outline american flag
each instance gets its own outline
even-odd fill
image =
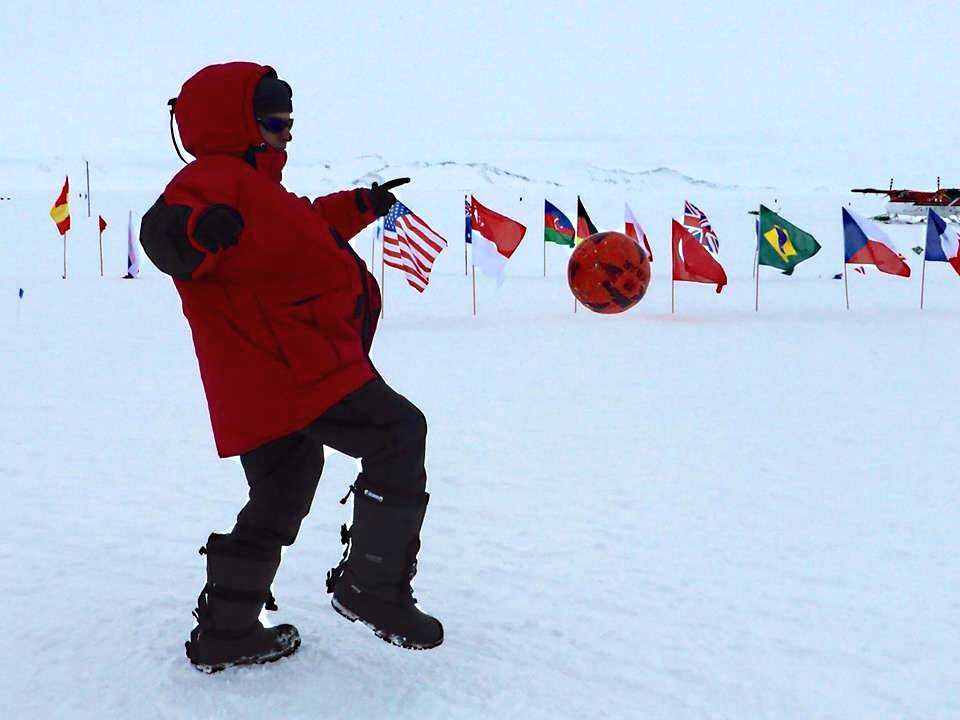
[[[434,260],[447,245],[447,241],[402,203],[398,201],[394,203],[384,220],[383,233],[383,260],[386,265],[403,271],[409,284],[419,292],[423,292],[429,282],[429,276]]]
[[[693,237],[702,245],[715,254],[718,253],[719,247],[718,238],[706,216],[702,211],[688,201],[685,201],[683,224]]]

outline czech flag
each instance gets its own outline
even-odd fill
[[[960,232],[954,227],[947,224],[945,220],[932,210],[928,208],[925,261],[942,262],[948,262],[960,275]]]
[[[67,176],[61,192],[55,201],[50,211],[50,216],[55,223],[58,231],[61,235],[65,235],[71,226],[68,201],[69,187],[69,181]]]
[[[875,224],[843,207],[842,212],[845,252],[845,264],[873,264],[882,272],[909,278],[911,271],[904,258],[896,249],[893,243],[884,231]]]

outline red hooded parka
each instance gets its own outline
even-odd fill
[[[375,280],[347,241],[375,219],[366,189],[343,191],[312,200],[287,192],[279,182],[287,154],[264,144],[253,113],[253,96],[258,80],[272,68],[251,63],[237,62],[205,67],[184,84],[174,106],[183,146],[196,158],[177,174],[141,224],[141,244],[160,269],[172,275],[191,329],[219,456],[241,455],[267,442],[303,428],[345,396],[378,377],[368,355],[380,309],[380,292]],[[234,243],[212,250],[196,238],[197,223],[214,207],[238,215],[243,227]]]

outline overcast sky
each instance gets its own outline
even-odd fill
[[[294,89],[297,149],[306,156],[423,153],[480,157],[486,144],[515,139],[543,139],[555,143],[606,140],[649,146],[682,140],[706,151],[724,143],[775,143],[785,152],[867,156],[893,153],[915,169],[930,167],[960,186],[960,95],[954,82],[960,62],[960,2],[817,0],[781,3],[747,1],[595,2],[314,2],[145,3],[78,0],[37,4],[6,0],[0,6],[2,158],[82,153],[150,159],[170,153],[165,102],[191,73],[210,63],[243,58],[274,65]]]

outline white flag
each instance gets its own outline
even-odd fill
[[[129,211],[128,222],[128,263],[127,278],[138,278],[140,273],[140,266],[135,243],[132,216],[132,211]]]

